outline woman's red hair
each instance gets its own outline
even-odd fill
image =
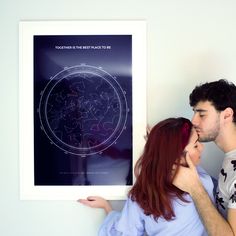
[[[143,154],[136,163],[135,168],[136,181],[129,193],[129,195],[133,201],[136,201],[143,210],[146,215],[152,215],[156,219],[162,216],[167,220],[171,220],[175,215],[172,206],[172,199],[176,197],[183,201],[186,201],[183,196],[184,192],[180,190],[172,184],[174,176],[172,170],[174,165],[177,165],[176,173],[180,164],[180,159],[184,149],[188,142],[190,136],[192,125],[188,119],[184,118],[170,118],[160,122],[153,127],[149,135],[148,135]]]

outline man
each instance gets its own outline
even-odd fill
[[[194,114],[192,120],[193,125],[197,132],[199,137],[199,141],[204,142],[214,141],[217,146],[225,153],[225,156],[219,176],[218,182],[218,186],[216,194],[216,209],[200,181],[195,168],[188,155],[187,154],[186,160],[188,164],[188,167],[180,167],[180,168],[174,180],[173,184],[184,191],[188,192],[191,195],[209,235],[214,236],[221,236],[236,235],[236,86],[233,84],[225,80],[221,80],[213,82],[207,83],[195,87],[195,88],[190,95],[190,104],[193,108]]]

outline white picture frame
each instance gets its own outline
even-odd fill
[[[131,186],[123,185],[39,185],[35,185],[35,164],[34,155],[35,151],[34,136],[35,125],[34,102],[34,35],[46,36],[87,35],[132,35],[132,131],[132,167],[134,167],[136,161],[142,153],[145,141],[144,137],[146,134],[146,44],[146,22],[141,20],[131,21],[107,21],[21,21],[19,24],[19,149],[20,171],[20,199],[25,200],[74,200],[92,195],[98,195],[110,200],[122,200],[126,199],[127,193]]]

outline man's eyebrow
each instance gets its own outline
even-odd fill
[[[196,112],[207,112],[207,110],[203,109],[198,108],[200,109],[194,109],[193,107],[193,111]]]

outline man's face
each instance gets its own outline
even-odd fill
[[[215,141],[220,131],[220,112],[216,110],[214,106],[208,101],[203,101],[205,102],[200,102],[196,104],[197,105],[193,107],[194,114],[192,118],[192,122],[194,127],[196,130],[199,137],[199,141],[202,142],[206,142]]]

